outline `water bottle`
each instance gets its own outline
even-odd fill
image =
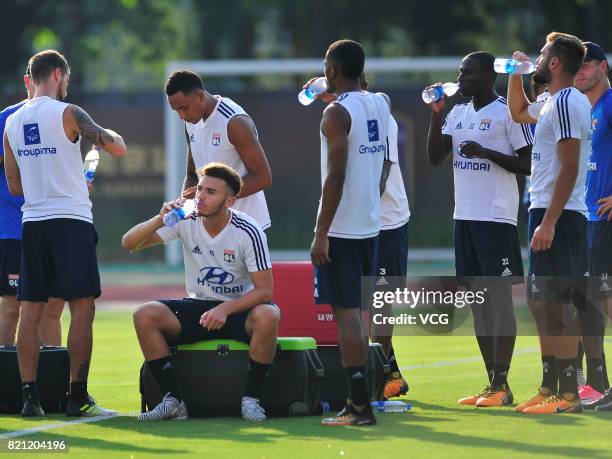
[[[85,178],[87,183],[90,183],[94,180],[95,172],[99,162],[99,154],[98,149],[94,147],[89,151],[85,157],[84,162],[84,170]]]
[[[326,401],[320,401],[321,409],[322,414],[327,414],[330,410],[330,404]]]
[[[196,207],[195,200],[191,199],[190,200],[186,200],[182,207],[174,209],[163,216],[163,222],[165,226],[169,227],[173,226],[183,220],[186,216],[190,215],[194,211]]]
[[[427,89],[422,92],[422,98],[424,102],[428,104],[432,102],[440,100],[443,96],[445,94],[450,97],[456,93],[458,89],[458,83],[447,82],[441,86],[437,86]]]
[[[411,405],[401,401],[391,401],[388,400],[384,401],[372,401],[371,404],[373,411],[378,412],[392,412],[397,413],[409,411],[412,407]]]
[[[520,75],[533,73],[537,68],[535,64],[529,61],[517,61],[513,59],[503,59],[499,58],[494,60],[494,68],[495,72],[503,74],[509,74]]]
[[[327,91],[327,85],[325,77],[320,77],[315,80],[306,88],[301,91],[298,95],[298,100],[302,105],[307,106],[311,104],[315,100],[317,96]]]

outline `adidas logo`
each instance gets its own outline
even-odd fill
[[[600,287],[599,291],[602,292],[607,292],[611,290],[610,286],[604,281],[603,281]]]
[[[351,378],[352,379],[359,379],[364,377],[364,376],[361,372],[357,371],[359,372],[354,373]]]
[[[502,271],[501,276],[503,277],[510,276],[512,275],[512,271],[507,267]]]
[[[455,129],[462,129],[463,127],[462,128],[462,123],[460,122],[456,125]]]
[[[165,362],[167,363],[163,365],[161,369],[164,370],[166,370],[172,368],[172,364],[169,362]]]
[[[388,283],[384,277],[382,277],[377,281],[376,285],[388,285]]]
[[[196,245],[192,251],[192,253],[197,254],[202,254],[201,250],[200,250],[199,246]]]

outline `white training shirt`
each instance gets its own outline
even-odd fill
[[[87,188],[84,173],[84,167],[80,149],[80,135],[76,142],[70,141],[65,134],[63,122],[63,112],[70,105],[47,96],[42,96],[29,100],[7,119],[5,130],[19,169],[25,202],[22,208],[24,222],[63,218],[92,222],[92,205]]]
[[[234,168],[242,178],[247,174],[247,170],[235,147],[229,142],[227,128],[228,124],[233,117],[240,115],[250,116],[238,105],[230,99],[215,95],[217,99],[217,104],[214,110],[206,120],[200,120],[197,124],[185,123],[189,143],[196,170],[212,162],[219,162]],[[249,215],[255,219],[261,228],[266,229],[272,226],[266,200],[263,190],[254,194],[237,200],[233,208]]]
[[[218,235],[212,239],[203,225],[202,217],[186,219],[171,227],[163,227],[156,232],[165,243],[177,239],[182,242],[185,267],[186,289],[189,297],[203,300],[228,301],[241,297],[254,288],[250,273],[272,268],[268,249],[266,235],[254,219],[247,215],[234,209],[230,209],[231,215],[230,221]]]
[[[496,100],[476,111],[472,102],[455,105],[447,116],[442,129],[442,134],[452,136],[455,197],[455,205],[454,218],[458,220],[488,221],[508,223],[516,226],[519,201],[518,185],[515,174],[508,171],[487,159],[471,158],[459,154],[458,147],[463,141],[473,141],[488,149],[510,156],[516,156],[516,150],[532,144],[533,138],[528,125],[516,123],[511,119],[506,100],[499,96]]]
[[[398,124],[391,114],[389,120],[389,131],[388,135],[389,145],[389,155],[388,160],[393,161],[386,184],[385,191],[381,197],[381,203],[380,230],[389,230],[404,226],[409,220],[410,216],[409,203],[407,197],[399,163],[398,140]]]
[[[345,108],[352,120],[348,136],[348,155],[342,196],[328,234],[329,236],[350,239],[363,239],[377,236],[380,229],[380,181],[384,159],[388,157],[388,128],[390,113],[387,103],[382,96],[365,91],[356,91],[341,94],[335,102]],[[323,186],[328,174],[328,147],[326,138],[321,130],[321,177]],[[318,215],[322,211],[320,201]]]
[[[588,98],[574,87],[568,87],[547,98],[544,102],[540,102],[529,105],[528,110],[531,117],[537,120],[535,135],[535,143],[532,151],[531,176],[529,191],[531,202],[530,209],[541,208],[549,208],[560,166],[557,150],[557,143],[564,139],[572,138],[581,140],[580,147],[579,170],[572,193],[563,209],[586,212],[587,208],[584,199],[584,193],[589,154],[591,145],[591,106]]]

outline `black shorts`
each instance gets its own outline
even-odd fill
[[[374,276],[376,267],[378,241],[378,237],[362,239],[349,239],[329,237],[329,255],[331,262],[315,267],[314,275],[315,289],[314,300],[316,304],[329,304],[333,307],[350,309],[361,308],[361,277],[366,276]]]
[[[406,277],[407,273],[408,242],[409,236],[408,222],[404,225],[395,229],[381,230],[379,234],[376,275],[381,276],[389,276]]]
[[[606,221],[587,221],[587,237],[588,269],[593,290],[591,291],[597,296],[610,296],[612,293],[612,283],[608,276],[612,271],[612,222]]]
[[[47,302],[50,296],[63,298],[67,300],[90,297],[97,297],[101,294],[96,252],[97,236],[93,224],[75,219],[52,219],[33,222],[25,222],[23,226],[22,252],[20,270],[20,280],[17,298],[22,301]]]
[[[251,337],[246,330],[246,323],[250,310],[245,311],[238,313],[229,315],[223,328],[216,330],[208,330],[200,325],[200,320],[203,313],[223,303],[222,301],[209,301],[190,298],[184,298],[180,300],[157,300],[162,304],[166,305],[177,318],[181,326],[181,332],[179,338],[171,343],[176,345],[183,344],[188,344],[200,341],[222,339],[231,339],[243,342],[249,344]],[[277,304],[269,303],[273,306],[278,308]]]
[[[16,296],[19,282],[20,263],[21,253],[21,240],[17,239],[2,239],[0,242],[0,296]]]
[[[509,277],[515,283],[521,283],[524,273],[517,227],[509,223],[482,221],[455,220],[454,231],[455,262],[456,274],[461,284],[463,278],[478,277]]]
[[[571,288],[575,283],[580,283],[587,270],[586,243],[585,244],[586,218],[579,211],[564,210],[559,218],[555,227],[555,235],[550,249],[537,252],[530,251],[529,281],[527,287],[528,296],[537,299],[557,298],[564,302],[569,302],[571,298]],[[530,245],[535,230],[542,222],[546,209],[533,209],[529,211],[528,238]]]

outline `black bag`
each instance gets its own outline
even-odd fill
[[[340,351],[338,345],[321,345],[316,348],[325,370],[325,379],[321,388],[320,402],[329,404],[329,408],[334,411],[340,410],[345,405],[348,392],[348,384],[346,380],[346,373],[341,362]],[[367,376],[371,400],[382,400],[384,396],[384,388],[386,379],[386,375],[390,372],[390,365],[381,345],[377,343],[370,343],[367,370]]]
[[[37,378],[37,384],[43,410],[47,413],[54,413],[65,412],[69,387],[70,369],[68,351],[65,347],[43,346],[40,350]],[[14,414],[20,413],[22,406],[22,394],[16,347],[12,346],[0,346],[0,366],[2,373],[0,380],[0,413]]]
[[[241,416],[241,399],[245,392],[249,358],[247,344],[231,340],[213,340],[178,346],[175,352],[174,365],[178,389],[187,406],[189,415],[195,417],[224,416]],[[319,393],[324,375],[323,367],[318,357],[314,338],[279,338],[276,356],[263,388],[262,404],[268,416],[299,416],[313,414],[319,411]],[[142,367],[140,377],[141,411],[151,410],[158,404],[163,396],[146,362]]]

